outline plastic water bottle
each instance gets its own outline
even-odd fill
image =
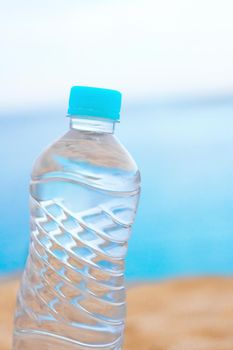
[[[30,186],[31,234],[30,251],[18,294],[13,343],[13,350],[98,350],[118,350],[122,348],[126,309],[124,275],[127,244],[136,212],[140,188],[140,176],[135,162],[114,135],[114,127],[119,118],[121,94],[113,90],[76,86],[71,89],[68,114],[70,118],[70,130],[41,154],[34,164]]]

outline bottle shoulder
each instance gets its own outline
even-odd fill
[[[31,178],[36,179],[54,175],[56,172],[63,176],[74,177],[94,186],[107,187],[115,188],[125,190],[130,190],[138,188],[140,183],[140,175],[136,163],[128,152],[116,137],[112,134],[80,131],[71,129],[64,135],[45,150],[38,158],[34,164]]]

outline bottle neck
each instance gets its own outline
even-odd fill
[[[109,133],[113,134],[114,132],[115,126],[115,122],[111,120],[106,120],[97,118],[89,119],[80,117],[76,117],[72,118],[71,116],[70,121],[70,128],[72,129],[85,131],[101,133]]]

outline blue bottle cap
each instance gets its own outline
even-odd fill
[[[71,89],[70,94],[68,112],[68,116],[77,117],[81,116],[85,117],[85,116],[110,119],[117,122],[120,118],[121,94],[119,91],[107,89],[90,87],[82,86],[73,86]]]

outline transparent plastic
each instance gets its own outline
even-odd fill
[[[109,121],[80,119],[71,119],[71,127],[67,133],[43,152],[34,164],[30,186],[31,231],[30,251],[18,294],[14,329],[13,350],[91,350],[95,349],[110,350],[122,349],[126,307],[124,279],[125,261],[127,245],[138,204],[140,188],[140,176],[135,162],[113,134],[114,130],[114,123]]]

